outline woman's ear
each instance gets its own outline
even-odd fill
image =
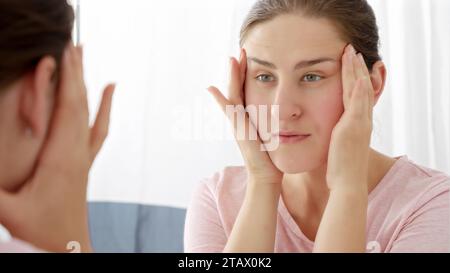
[[[377,103],[384,89],[386,81],[386,69],[385,64],[381,61],[377,61],[373,66],[371,74],[371,80],[375,94],[374,102]]]
[[[47,132],[49,109],[49,96],[50,92],[55,85],[54,74],[55,76],[57,64],[54,58],[49,56],[41,58],[34,71],[25,76],[25,83],[21,91],[20,106],[20,111],[23,121],[25,122],[26,130],[31,130],[31,134],[36,137],[43,137]]]

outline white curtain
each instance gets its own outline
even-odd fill
[[[161,1],[137,0],[81,0],[81,41],[85,48],[85,68],[91,111],[95,112],[103,85],[110,80],[118,83],[114,101],[110,134],[93,168],[88,199],[98,201],[132,202],[180,207],[186,207],[196,182],[227,165],[241,165],[242,161],[225,118],[205,90],[211,84],[226,88],[229,56],[238,54],[238,35],[240,24],[254,0],[183,0]],[[392,156],[407,155],[418,163],[450,173],[450,95],[450,0],[370,0],[378,17],[382,46],[381,51],[388,68],[388,82],[381,100],[376,108],[373,146]]]
[[[450,173],[450,61],[450,1],[446,0],[373,0],[369,1],[376,11],[381,34],[382,53],[388,68],[388,81],[382,100],[376,109],[376,126],[374,138],[374,146],[387,153],[395,155],[405,154],[418,163]]]

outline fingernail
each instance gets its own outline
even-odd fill
[[[230,56],[229,66],[230,76],[232,74],[233,70],[233,59],[235,58],[231,57]]]
[[[359,52],[358,57],[362,65],[365,65],[365,61],[363,55],[360,53]]]
[[[350,63],[353,62],[353,57],[354,59],[355,54],[350,51],[348,55],[347,53],[347,57]]]
[[[351,53],[355,54],[356,52],[356,51],[352,44],[350,44],[349,47],[350,53]]]

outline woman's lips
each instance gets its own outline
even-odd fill
[[[309,134],[302,134],[286,132],[281,132],[279,133],[274,135],[278,138],[280,144],[289,144],[296,143],[300,142],[304,140],[310,136]]]

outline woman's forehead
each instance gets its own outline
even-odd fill
[[[336,27],[327,19],[307,18],[300,15],[282,15],[274,19],[254,26],[248,34],[245,41],[244,46],[249,55],[253,54],[261,58],[277,59],[306,58],[320,58],[324,57],[335,58],[339,58],[342,53],[346,43],[342,38]]]

